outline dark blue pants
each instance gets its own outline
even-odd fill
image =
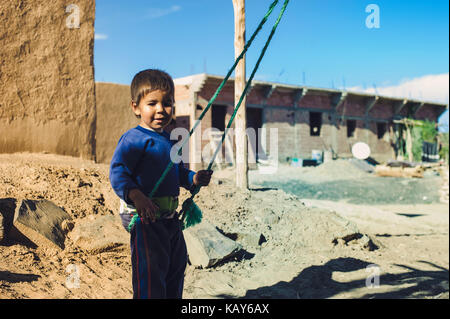
[[[178,218],[160,219],[153,223],[144,224],[139,218],[131,230],[131,238],[130,242],[131,248],[133,298],[144,299],[151,298],[162,299],[166,298],[173,299],[181,299],[183,290],[184,280],[184,274],[187,262],[187,253],[186,246],[181,227],[181,223]],[[122,223],[126,224],[125,219]]]

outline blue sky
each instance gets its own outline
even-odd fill
[[[291,0],[257,74],[255,79],[268,81],[328,88],[343,88],[364,91],[377,90],[386,95],[396,95],[448,103],[449,43],[449,2],[445,0],[408,0]],[[234,59],[234,22],[232,0],[96,0],[96,37],[94,51],[95,77],[97,81],[129,84],[135,73],[143,69],[153,67],[164,69],[175,78],[203,72],[225,76]],[[246,17],[247,39],[252,34],[272,0],[246,0]],[[247,54],[247,69],[249,74],[277,16],[283,0],[278,6]],[[369,29],[366,25],[366,19],[369,15],[365,9],[370,4],[376,4],[380,10],[380,27]],[[448,111],[440,120],[448,126]]]

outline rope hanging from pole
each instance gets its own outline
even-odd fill
[[[177,153],[180,157],[183,148],[217,97],[239,62],[243,57],[262,27],[265,23],[279,1],[280,0],[276,0],[271,3],[267,12],[252,35],[250,39],[246,44],[242,52],[237,58],[206,107],[201,114],[193,127],[189,133],[189,137],[183,141]],[[236,106],[232,115],[222,136],[221,141],[208,165],[208,170],[210,170],[219,151],[221,149],[227,133],[248,90],[265,53],[279,24],[289,2],[289,0],[285,0],[278,17],[264,46],[255,65],[247,83]],[[193,199],[200,189],[200,186],[196,186],[192,191],[190,197],[183,202],[181,212],[183,224],[183,229],[187,228],[201,222],[202,218],[202,212],[195,203]],[[155,185],[152,191],[148,196],[152,198],[162,182],[175,163],[170,161],[165,170]],[[129,231],[139,217],[136,213],[133,217],[129,225]]]

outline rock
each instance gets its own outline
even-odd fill
[[[14,217],[14,214],[16,206],[16,202],[17,200],[13,198],[3,198],[5,199],[0,199],[0,241],[1,241],[6,238],[6,237],[8,233],[11,228]]]
[[[0,214],[0,242],[2,241],[4,237],[4,233],[3,218],[2,214]]]
[[[74,223],[73,222],[68,220],[64,220],[61,225],[62,229],[65,233],[69,233],[74,227]]]
[[[123,227],[118,217],[119,216],[89,216],[78,221],[69,235],[69,238],[73,241],[76,246],[89,253],[94,254],[111,250],[123,249],[129,245],[130,239],[129,235]]]
[[[36,247],[43,246],[49,248],[64,249],[65,235],[62,225],[65,220],[69,220],[72,218],[65,211],[50,201],[46,200],[32,200],[0,199],[0,209],[4,218],[3,222],[5,233],[9,237],[19,242]]]
[[[258,222],[268,225],[273,225],[279,222],[280,218],[281,217],[277,214],[271,209],[267,208],[263,208],[263,209],[257,211],[254,217],[254,219]]]
[[[239,243],[243,244],[244,247],[257,247],[262,245],[262,243],[267,242],[267,240],[265,236],[261,233],[253,232],[249,233],[245,232],[240,232],[242,233],[237,233],[237,237],[236,239]]]
[[[359,169],[367,173],[373,173],[375,169],[374,170],[374,166],[370,165],[367,161],[354,158],[352,158],[348,161],[352,164]]]
[[[200,223],[183,231],[186,242],[190,263],[197,267],[207,268],[215,265],[221,261],[233,256],[242,249],[242,246],[234,241],[223,235],[218,231],[214,225],[205,220]]]
[[[347,246],[351,245],[356,246],[360,249],[371,251],[376,250],[380,247],[370,238],[370,237],[364,234],[358,233],[353,233],[343,237],[339,237],[335,238],[332,242],[335,246],[338,245],[343,245]]]

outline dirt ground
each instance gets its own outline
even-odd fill
[[[448,203],[439,203],[439,190],[443,182],[442,176],[431,172],[422,179],[395,179],[376,177],[360,170],[346,162],[337,160],[314,168],[279,167],[277,174],[263,175],[256,170],[250,172],[250,190],[240,191],[234,187],[232,168],[215,172],[210,186],[201,190],[195,201],[203,210],[204,218],[212,223],[225,235],[242,244],[244,251],[212,268],[200,269],[187,265],[184,298],[449,298],[449,220]],[[72,241],[69,233],[62,252],[49,251],[43,247],[31,248],[7,238],[0,245],[0,298],[132,298],[129,246],[121,245],[96,253],[89,252]],[[108,166],[76,158],[46,154],[0,154],[0,198],[49,199],[71,215],[76,224],[101,216],[112,216],[120,224],[117,214],[118,200],[108,183]],[[70,285],[75,264],[79,281],[79,286]],[[180,204],[188,193],[182,190]]]

